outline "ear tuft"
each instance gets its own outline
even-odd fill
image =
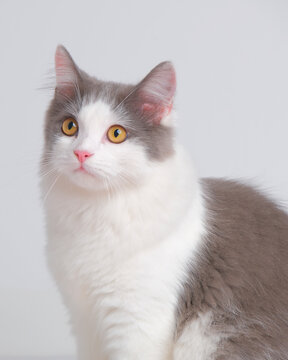
[[[172,63],[167,61],[168,62],[163,62],[156,66],[138,85],[134,97],[136,101],[136,110],[147,120],[155,124],[160,124],[162,119],[169,114],[172,109],[176,88],[176,74]]]
[[[65,96],[72,96],[75,90],[75,87],[79,79],[79,71],[70,54],[63,45],[58,45],[56,49],[55,56],[55,61],[56,83],[56,88],[59,92]]]

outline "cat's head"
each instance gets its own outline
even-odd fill
[[[170,62],[164,62],[155,67],[143,80],[136,85],[126,85],[117,83],[101,81],[88,75],[77,66],[66,49],[58,45],[55,56],[56,86],[54,96],[47,112],[45,128],[45,146],[43,160],[44,166],[66,177],[81,187],[98,190],[106,187],[119,188],[126,185],[136,184],[148,175],[152,168],[150,164],[164,161],[173,154],[173,133],[172,108],[176,85],[175,70]]]

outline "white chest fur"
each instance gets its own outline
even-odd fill
[[[47,250],[49,264],[65,301],[70,310],[74,331],[78,341],[80,360],[167,359],[172,350],[174,323],[174,314],[182,281],[186,275],[185,267],[192,258],[203,232],[201,199],[196,183],[187,172],[180,174],[169,174],[169,163],[160,170],[163,174],[156,174],[150,182],[134,192],[130,190],[120,195],[92,195],[80,190],[76,190],[63,179],[58,182],[46,202],[48,239]]]

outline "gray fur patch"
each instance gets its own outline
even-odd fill
[[[288,358],[288,215],[258,191],[235,181],[228,181],[212,179],[206,179],[202,181],[208,213],[207,227],[209,234],[202,249],[199,261],[194,269],[191,265],[190,281],[185,284],[185,290],[180,296],[177,317],[177,327],[176,338],[180,335],[187,323],[206,311],[211,311],[213,315],[211,330],[223,335],[224,337],[215,355],[215,359],[220,360],[255,360],[266,359],[283,360]]]

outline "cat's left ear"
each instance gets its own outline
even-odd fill
[[[132,97],[133,98],[134,108],[140,116],[150,123],[158,126],[164,118],[171,112],[176,89],[176,74],[172,63],[167,61],[168,62],[163,62],[156,66],[137,86],[135,92]]]
[[[55,62],[56,84],[56,92],[66,97],[70,97],[74,95],[76,87],[79,82],[80,76],[79,70],[77,66],[69,53],[63,45],[58,45],[55,54]]]

